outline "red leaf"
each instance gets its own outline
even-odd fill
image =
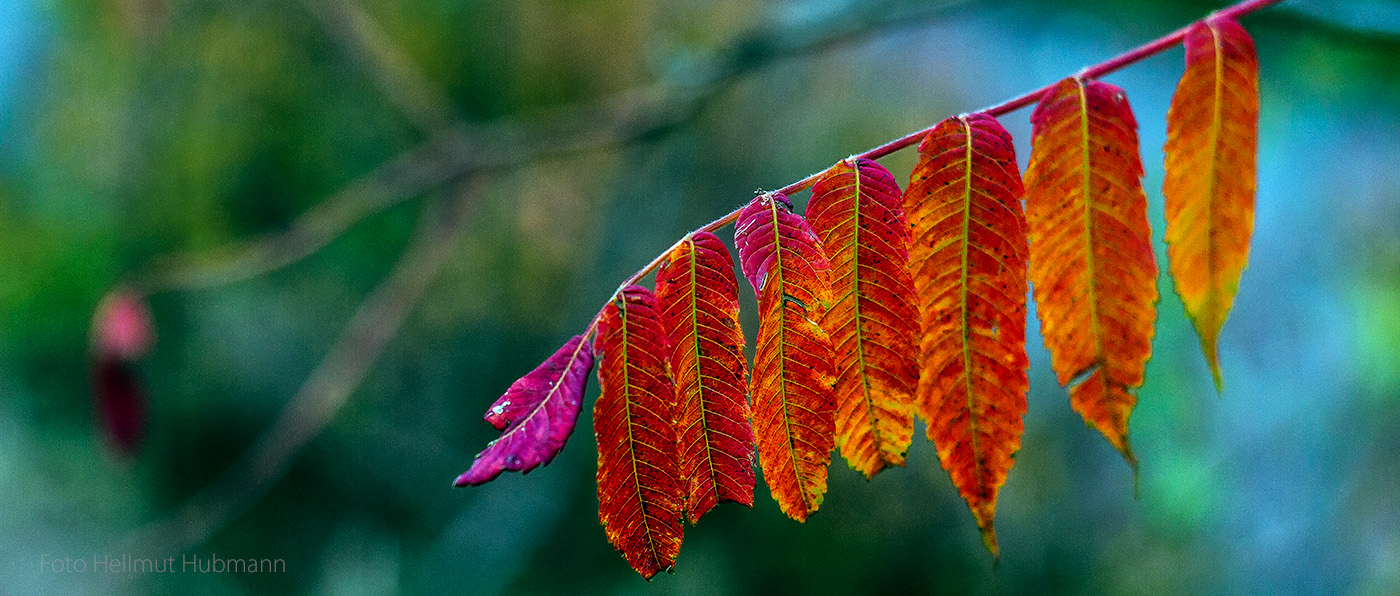
[[[835,442],[851,467],[869,478],[888,465],[903,466],[913,430],[913,393],[918,377],[914,339],[918,314],[910,298],[914,293],[908,266],[909,232],[902,205],[900,188],[890,172],[876,162],[864,159],[840,161],[817,181],[806,213],[832,267],[831,278],[834,303],[820,324],[830,335],[836,359],[835,404]]]
[[[1169,264],[1177,291],[1195,327],[1218,390],[1222,384],[1217,349],[1219,333],[1232,306],[1248,256],[1254,217],[1257,133],[1259,108],[1258,64],[1252,39],[1236,22],[1226,19],[1213,19],[1195,24],[1185,36],[1186,69],[1178,86],[1168,114],[1168,140],[1165,146],[1165,177],[1163,185]]]
[[[765,480],[784,514],[802,522],[820,506],[826,490],[827,471],[834,439],[833,354],[827,333],[819,325],[831,303],[827,260],[822,254],[819,241],[805,220],[791,212],[791,203],[782,193],[758,196],[740,212],[736,225],[736,240],[743,271],[757,293],[760,318],[751,388],[757,449]]]
[[[1082,380],[1070,387],[1071,405],[1088,424],[1098,429],[1135,467],[1135,460],[1128,441],[1128,420],[1137,398],[1131,391],[1142,384],[1146,362],[1150,356],[1155,314],[1157,271],[1151,245],[1135,122],[1123,90],[1106,83],[1067,78],[1045,94],[1033,113],[1032,155],[1026,175],[1027,213],[1031,251],[1029,271],[1042,330],[1060,384]]]
[[[669,360],[679,406],[681,472],[686,488],[686,512],[693,524],[718,502],[733,501],[752,507],[755,476],[753,469],[754,443],[750,408],[746,398],[747,364],[743,356],[744,338],[738,320],[739,306],[732,257],[720,239],[710,232],[699,232],[686,239],[670,253],[657,273],[657,299],[671,349]]]
[[[507,470],[525,473],[551,461],[563,447],[574,428],[594,355],[583,342],[583,336],[574,336],[549,358],[528,374],[515,382],[492,406],[485,415],[486,421],[503,433],[478,455],[469,470],[456,479],[455,486],[478,485],[491,481]]]
[[[683,493],[678,467],[678,439],[675,414],[676,406],[667,362],[668,346],[652,292],[631,284],[602,313],[594,346],[601,356],[598,374],[602,391],[594,410],[595,432],[598,444],[598,477],[599,516],[609,540],[636,571],[649,580],[660,571],[673,568],[681,543],[683,527],[681,521]]]
[[[919,147],[920,159],[913,171],[905,200],[914,233],[911,261],[922,321],[921,351],[922,359],[918,404],[942,464],[974,514],[988,549],[996,556],[998,549],[993,525],[998,491],[1005,481],[1021,443],[1026,402],[1028,361],[1025,346],[1027,244],[1025,219],[1021,204],[1023,191],[1011,137],[993,117],[982,114],[945,119],[928,134]]]

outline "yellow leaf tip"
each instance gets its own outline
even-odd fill
[[[987,525],[979,528],[981,532],[981,537],[985,547],[992,556],[994,568],[999,564],[1000,557],[999,546],[994,529],[989,522]]]

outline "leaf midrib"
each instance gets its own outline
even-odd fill
[[[694,371],[696,382],[696,398],[699,402],[701,411],[701,434],[703,438],[705,453],[704,457],[709,471],[710,491],[714,496],[717,504],[720,499],[720,494],[717,471],[715,467],[709,422],[710,411],[705,396],[700,360],[701,356],[698,319],[699,315],[699,283],[697,269],[698,258],[696,245],[692,237],[688,237],[686,241],[689,247],[690,291],[692,335],[694,339]],[[691,509],[687,504],[687,510]]]
[[[778,373],[782,399],[784,430],[788,445],[787,451],[797,484],[798,493],[804,508],[804,517],[811,512],[811,505],[807,497],[807,492],[803,484],[803,475],[798,467],[789,404],[786,374],[787,321],[785,315],[786,308],[784,270],[782,246],[777,202],[770,197],[768,202],[773,228],[775,257],[773,265],[776,269],[779,295],[777,306],[780,340],[778,344]]]
[[[1084,212],[1086,262],[1088,277],[1087,292],[1092,334],[1095,346],[1094,357],[1095,363],[1101,366],[1105,358],[1096,289],[1098,281],[1095,263],[1096,257],[1094,251],[1093,200],[1091,180],[1092,166],[1086,83],[1076,78],[1076,87],[1079,96],[1082,162],[1082,189]]]
[[[640,519],[648,546],[648,555],[657,569],[662,569],[661,562],[647,514],[645,501],[641,493],[640,476],[637,466],[636,442],[633,434],[632,401],[632,392],[633,386],[630,380],[631,361],[629,357],[630,333],[628,325],[627,303],[625,295],[619,298],[621,305],[618,309],[622,335],[624,402],[624,414],[626,419],[629,459],[632,478],[632,483],[640,512]]]
[[[963,220],[961,242],[961,327],[964,362],[965,400],[968,413],[968,422],[971,447],[974,455],[974,471],[979,489],[984,485],[983,468],[978,423],[973,401],[972,370],[972,358],[970,342],[970,328],[968,302],[969,284],[968,258],[970,249],[969,234],[971,215],[972,185],[972,157],[973,153],[972,128],[965,118],[958,118],[963,127],[965,135],[964,189]]]

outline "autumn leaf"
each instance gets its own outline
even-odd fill
[[[582,336],[574,336],[538,367],[514,383],[487,411],[484,419],[503,434],[478,455],[469,470],[456,479],[455,486],[478,485],[491,481],[507,470],[525,473],[551,461],[563,447],[575,426],[593,357]]]
[[[1235,297],[1248,256],[1254,217],[1257,131],[1259,106],[1258,67],[1253,40],[1233,19],[1209,19],[1192,26],[1185,37],[1186,67],[1167,114],[1168,138],[1165,147],[1164,194],[1169,265],[1176,289],[1195,327],[1217,388],[1222,385],[1218,357],[1218,337]]]
[[[1150,356],[1155,313],[1157,271],[1151,246],[1135,122],[1123,90],[1107,83],[1067,78],[1044,94],[1032,115],[1032,153],[1026,176],[1028,234],[1030,242],[1029,272],[1042,330],[1060,384],[1069,386],[1071,406],[1135,466],[1136,461],[1128,441],[1128,420],[1137,399],[1132,390],[1142,385],[1146,362]]]
[[[681,476],[686,488],[685,508],[692,525],[719,502],[733,501],[752,507],[755,476],[753,469],[754,439],[747,393],[747,364],[743,356],[744,339],[738,318],[739,305],[732,257],[722,241],[712,233],[701,231],[685,239],[670,253],[657,273],[657,299],[670,347],[669,359],[678,404]]]
[[[910,265],[916,286],[922,331],[919,342],[922,366],[917,403],[942,464],[973,513],[989,552],[999,553],[993,523],[998,491],[1005,481],[1021,443],[1026,402],[1028,361],[1025,346],[1027,242],[1025,217],[1021,205],[1023,191],[1011,137],[995,119],[982,113],[945,119],[929,132],[918,148],[920,156],[904,199],[913,232]]]
[[[907,265],[909,236],[898,185],[889,171],[874,161],[843,159],[816,181],[807,211],[808,219],[831,265],[832,305],[820,325],[829,333],[836,358],[835,417],[835,442],[851,467],[869,478],[888,465],[903,466],[913,429],[912,399],[918,376],[915,360],[914,338],[917,315],[912,301],[913,287]]]
[[[736,239],[742,270],[757,294],[760,320],[753,371],[750,384],[758,455],[764,477],[782,512],[801,522],[819,508],[826,490],[827,470],[834,439],[833,356],[830,339],[820,326],[831,301],[828,263],[821,250],[820,243],[805,220],[791,212],[791,202],[780,192],[758,196],[741,211],[736,222]]]
[[[661,570],[672,570],[680,547],[683,527],[681,522],[683,491],[679,476],[677,451],[676,406],[667,360],[668,346],[653,293],[639,286],[629,285],[602,311],[594,346],[600,355],[598,375],[602,391],[594,407],[594,423],[599,452],[597,482],[600,520],[611,543],[621,552],[632,567],[648,581]]]

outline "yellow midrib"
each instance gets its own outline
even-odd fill
[[[970,442],[974,456],[975,472],[979,488],[983,482],[983,474],[978,426],[973,400],[972,367],[972,358],[970,342],[968,301],[969,289],[968,260],[970,247],[968,238],[971,218],[972,176],[972,157],[973,153],[972,130],[966,119],[960,117],[959,121],[965,132],[964,193],[961,262],[961,326],[964,362],[965,396],[968,418]]]
[[[1216,241],[1216,218],[1215,201],[1219,178],[1218,147],[1222,123],[1223,95],[1224,56],[1220,36],[1213,23],[1207,21],[1206,26],[1211,33],[1214,50],[1214,74],[1212,102],[1212,119],[1209,131],[1210,136],[1208,145],[1209,157],[1209,173],[1207,177],[1206,205],[1208,230],[1207,241],[1208,288],[1206,298],[1207,304],[1212,306],[1216,299],[1217,282]]]
[[[855,191],[853,202],[852,233],[851,241],[852,247],[852,255],[853,315],[856,328],[855,333],[857,361],[862,395],[871,429],[871,437],[875,444],[876,454],[880,462],[884,463],[884,455],[877,417],[870,389],[869,375],[865,372],[863,320],[860,313],[861,293],[861,279],[859,262],[861,221],[860,216],[862,181],[859,163],[851,162]]]
[[[1081,148],[1083,157],[1082,168],[1082,192],[1084,204],[1084,214],[1086,261],[1088,272],[1088,298],[1092,333],[1095,344],[1094,358],[1096,362],[1101,364],[1105,358],[1096,292],[1097,278],[1094,249],[1093,232],[1093,201],[1091,191],[1091,154],[1087,97],[1085,82],[1075,78],[1079,97],[1081,125]]]
[[[719,491],[708,424],[709,414],[708,404],[704,398],[703,381],[700,362],[701,354],[698,320],[699,308],[698,302],[699,288],[697,269],[697,250],[692,238],[687,237],[686,242],[690,249],[689,253],[691,312],[692,333],[694,340],[694,372],[696,381],[695,398],[700,402],[702,434],[705,447],[705,457],[711,483],[711,490],[718,503]],[[686,498],[690,491],[686,490]]]
[[[662,567],[659,555],[646,513],[646,506],[640,490],[640,477],[637,467],[637,454],[635,450],[635,441],[632,429],[633,422],[631,410],[632,400],[632,385],[630,381],[630,370],[632,366],[629,356],[630,338],[627,311],[627,304],[625,296],[620,297],[619,318],[621,322],[623,359],[624,413],[626,420],[628,442],[629,462],[631,467],[632,481],[638,505],[641,510],[641,521],[648,545],[648,553],[658,569]]]
[[[778,293],[776,309],[779,322],[778,363],[778,372],[783,412],[784,430],[788,445],[788,455],[797,483],[798,492],[804,508],[804,516],[812,510],[797,462],[795,445],[793,441],[792,424],[788,406],[786,374],[786,359],[785,355],[787,326],[785,315],[785,285],[783,275],[783,257],[777,202],[770,198],[769,203],[770,214],[772,219],[775,255],[774,268],[777,274]]]

